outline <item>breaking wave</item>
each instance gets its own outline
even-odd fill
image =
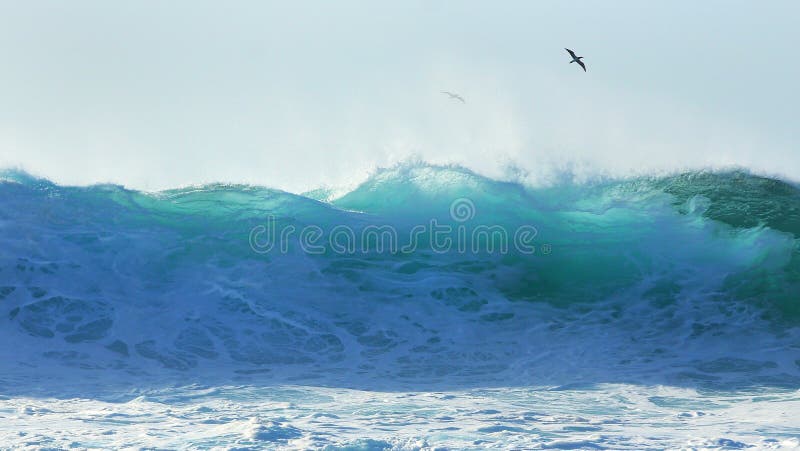
[[[392,384],[565,384],[575,382],[645,382],[681,384],[771,384],[800,386],[800,367],[793,357],[800,343],[797,322],[800,317],[800,188],[790,183],[739,172],[692,172],[674,176],[559,184],[539,189],[485,178],[463,168],[411,164],[380,171],[356,189],[334,199],[324,190],[301,196],[257,186],[215,185],[146,193],[111,185],[64,187],[17,172],[5,172],[0,183],[0,352],[4,370],[21,374],[32,371],[83,374],[100,369],[139,374],[168,371],[183,374],[223,372],[346,386]],[[317,242],[331,244],[332,231],[345,229],[353,235],[383,227],[416,240],[413,251],[323,246],[319,252],[308,252],[298,232],[310,227],[318,231]],[[477,250],[458,248],[459,226],[469,233],[482,225],[509,234],[505,251],[501,235],[486,235]],[[268,249],[253,245],[254,232],[268,227],[297,231]],[[440,250],[431,234],[412,232],[433,222],[450,230],[453,246]],[[529,249],[513,245],[513,233],[529,226]]]

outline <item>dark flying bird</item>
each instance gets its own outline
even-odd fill
[[[586,73],[586,68],[584,63],[580,60],[584,57],[576,56],[576,55],[573,51],[567,48],[564,49],[569,53],[572,58],[572,62],[571,60],[570,63],[575,63],[577,62],[583,69]]]
[[[466,103],[465,102],[464,98],[459,95],[455,93],[444,91],[440,91],[443,93],[449,96],[449,98],[461,101],[462,103]]]

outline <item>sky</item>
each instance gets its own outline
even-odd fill
[[[495,178],[521,177],[528,183],[543,183],[561,174],[627,176],[695,169],[745,168],[757,172],[800,181],[800,113],[800,58],[795,58],[800,36],[800,1],[540,1],[230,1],[108,2],[104,0],[0,2],[0,168],[16,168],[65,184],[118,183],[132,188],[154,190],[211,182],[253,183],[298,192],[324,186],[341,186],[360,182],[377,168],[415,159],[435,164],[458,164]],[[585,57],[588,73],[570,63],[565,46]],[[441,90],[461,93],[467,103],[452,101]]]

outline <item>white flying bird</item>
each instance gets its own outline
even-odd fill
[[[466,103],[465,102],[464,98],[459,95],[458,94],[446,91],[442,91],[442,93],[447,95],[450,97],[449,98],[461,101],[462,103]]]
[[[573,51],[567,48],[564,49],[569,53],[572,58],[572,62],[571,60],[570,63],[574,63],[577,62],[583,69],[586,73],[586,68],[584,63],[580,60],[584,57],[576,56],[576,55]]]

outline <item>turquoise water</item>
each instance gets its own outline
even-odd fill
[[[116,186],[64,187],[17,172],[6,172],[0,185],[0,414],[7,425],[0,433],[13,446],[144,447],[166,443],[168,447],[335,447],[416,449],[486,447],[620,448],[798,446],[796,421],[800,383],[800,189],[794,184],[740,172],[695,172],[673,176],[560,184],[539,188],[485,178],[462,168],[413,164],[380,171],[351,192],[335,196],[325,189],[299,195],[256,186],[208,185],[146,194]]]

